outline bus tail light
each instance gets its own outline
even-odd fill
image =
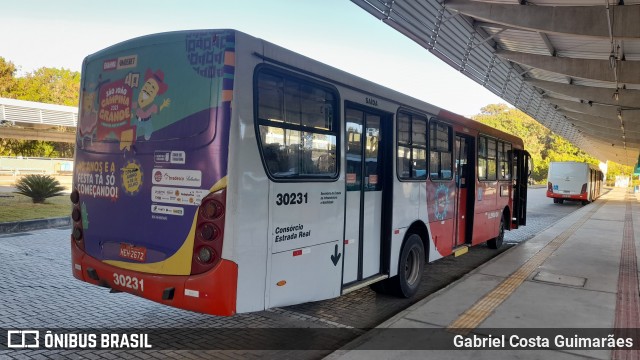
[[[552,192],[553,186],[551,182],[548,182],[548,186],[547,191]]]
[[[73,223],[73,228],[71,236],[72,238],[80,249],[84,250],[84,238],[82,220],[82,213],[80,207],[80,196],[78,190],[74,189],[70,195],[70,199],[73,205],[71,216]]]
[[[213,261],[215,257],[214,252],[210,247],[204,246],[198,250],[197,256],[197,260],[203,264],[208,264]]]
[[[222,251],[225,215],[226,195],[226,188],[209,195],[203,199],[198,211],[191,269],[191,274],[197,274],[205,272],[211,269],[219,262]]]
[[[584,183],[582,186],[581,190],[581,194],[586,194],[587,190],[587,183]]]

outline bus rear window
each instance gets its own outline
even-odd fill
[[[337,174],[336,150],[337,144],[337,127],[335,123],[337,107],[337,97],[334,91],[311,82],[266,70],[259,73],[257,77],[257,125],[259,132],[261,154],[267,171],[274,179],[283,178],[335,178]]]

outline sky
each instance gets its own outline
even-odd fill
[[[178,30],[231,28],[250,34],[353,74],[451,111],[467,116],[478,114],[483,106],[504,101],[465,76],[442,62],[426,50],[348,0],[111,0],[107,1],[67,0],[6,0],[0,13],[0,55],[18,67],[21,75],[42,67],[54,67],[80,71],[84,57],[106,47],[131,38],[154,33]]]

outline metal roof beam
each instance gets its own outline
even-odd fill
[[[525,79],[526,82],[536,87],[563,95],[590,101],[597,103],[622,106],[635,107],[640,106],[640,90],[624,89],[618,89],[618,101],[614,95],[617,89],[613,88],[608,88],[585,86],[565,84],[556,82],[531,79]]]
[[[629,147],[632,143],[636,143],[640,140],[640,136],[636,133],[635,135],[631,135],[627,134],[624,139],[622,137],[622,133],[618,132],[617,134],[605,133],[601,131],[583,127],[576,125],[576,127],[581,134],[586,134],[593,137],[602,139],[611,138],[617,142],[619,141],[621,145]]]
[[[603,37],[609,38],[609,28],[605,6],[529,6],[489,3],[479,1],[459,0],[446,0],[445,5],[448,10],[456,11],[465,15],[491,22],[534,31],[547,33],[568,34]],[[612,33],[614,38],[640,38],[640,6],[612,6],[610,10],[610,17],[614,19]]]
[[[610,67],[610,60],[600,60],[577,58],[555,57],[503,50],[496,50],[496,54],[501,57],[510,61],[544,70],[579,78],[616,82],[613,72]],[[618,81],[622,83],[640,84],[640,61],[624,61],[616,60],[618,71]]]
[[[640,116],[637,115],[638,111],[629,111],[621,110],[616,106],[582,103],[568,100],[564,100],[551,97],[545,97],[549,102],[560,107],[574,111],[610,119],[618,119],[619,110],[626,121],[636,121],[640,122]]]
[[[606,143],[620,148],[621,149],[625,147],[627,150],[631,150],[632,143],[626,139],[626,141],[621,137],[613,139],[610,137],[600,135],[596,132],[592,132],[584,130],[579,130],[579,133],[588,139],[592,141],[597,141],[602,143]]]
[[[556,56],[556,50],[555,48],[546,34],[542,32],[537,33],[539,34],[548,50],[551,56]]]
[[[595,116],[588,114],[571,111],[570,110],[560,109],[559,112],[569,118],[580,121],[585,124],[590,125],[588,126],[605,127],[611,129],[620,129],[621,124],[620,120],[616,119],[611,119]],[[623,121],[624,126],[626,131],[635,132],[640,132],[640,123],[631,121]]]
[[[620,138],[624,135],[626,136],[626,140],[640,140],[640,132],[635,132],[629,131],[625,129],[624,132],[620,129],[612,129],[604,127],[600,127],[585,123],[575,119],[570,119],[572,125],[582,131],[585,131],[604,136],[614,138]]]

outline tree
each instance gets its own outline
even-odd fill
[[[523,139],[525,148],[531,155],[534,165],[532,172],[533,179],[537,181],[545,180],[548,169],[548,163],[543,160],[544,151],[551,132],[533,119],[518,109],[512,108],[505,104],[489,104],[481,109],[481,113],[471,118],[475,120]]]
[[[595,165],[599,165],[599,160],[589,155],[558,135],[552,132],[518,109],[512,108],[505,104],[491,104],[482,108],[480,114],[471,118],[475,120],[523,139],[525,149],[530,153],[534,164],[532,171],[532,177],[535,181],[540,182],[546,179],[550,162],[561,161],[574,161],[591,163]]]
[[[71,71],[67,69],[62,69],[42,67],[30,73],[23,77],[17,79],[17,86],[15,90],[16,99],[71,106],[78,106],[80,79],[80,73]]]
[[[77,106],[79,97],[80,73],[64,69],[42,67],[22,77],[15,77],[17,69],[14,64],[0,57],[0,97],[70,106]],[[0,155],[9,156],[48,157],[73,157],[74,146],[72,144],[30,140],[0,139]]]
[[[17,70],[14,64],[6,60],[2,57],[0,57],[0,97],[11,97],[12,93],[15,89],[16,83],[15,74]]]
[[[16,183],[16,193],[24,195],[31,198],[33,203],[44,203],[45,200],[50,197],[59,196],[63,195],[64,188],[58,180],[48,175],[35,175],[31,174],[23,177]]]
[[[607,182],[611,184],[615,181],[616,177],[620,175],[627,176],[632,176],[634,170],[633,166],[627,166],[623,165],[613,162],[609,161],[607,165]]]

